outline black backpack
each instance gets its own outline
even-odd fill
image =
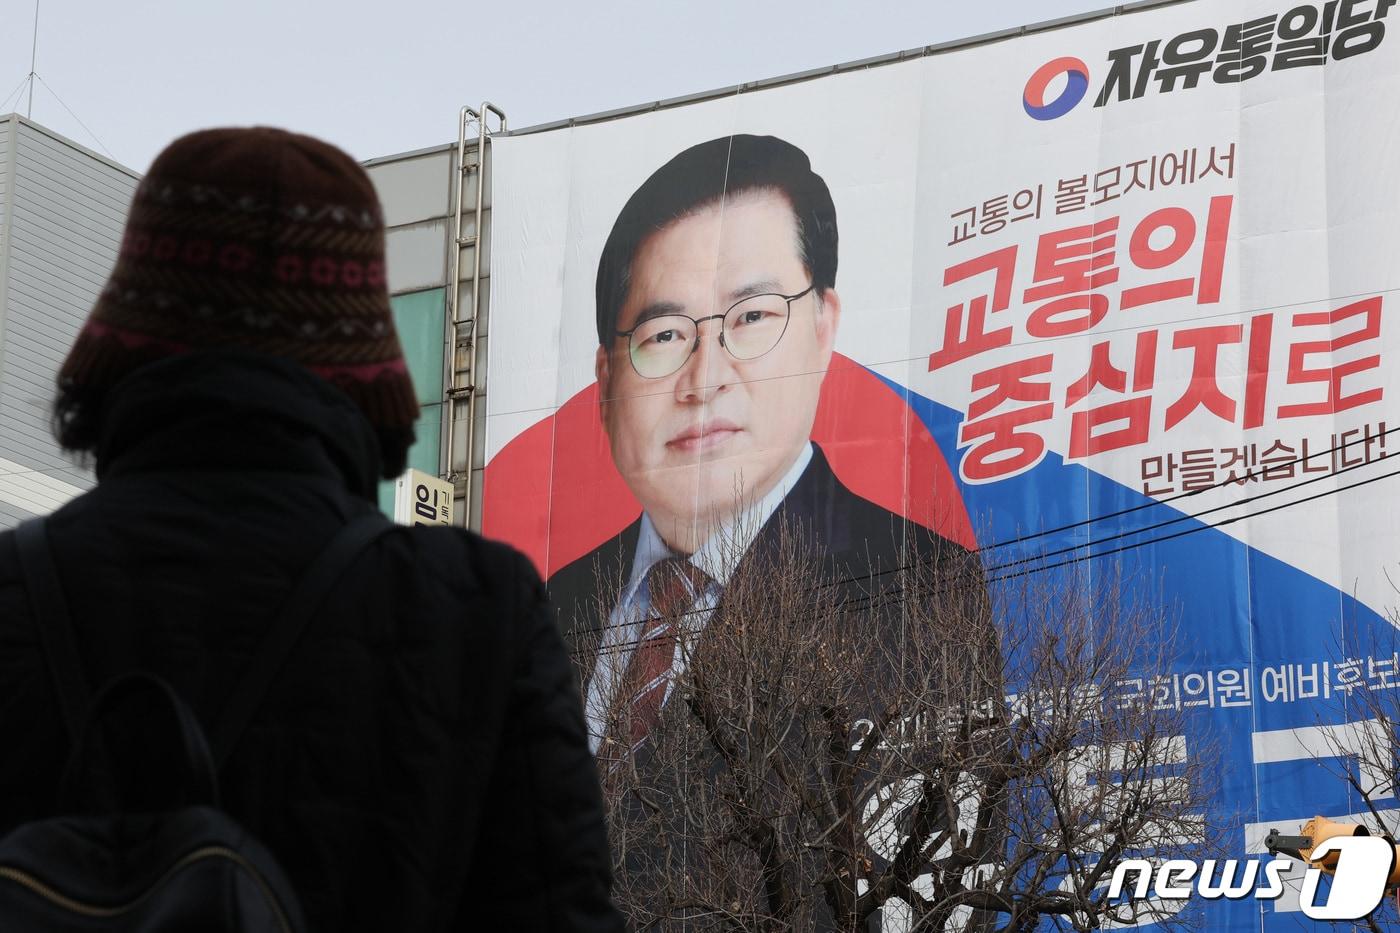
[[[24,824],[0,840],[0,930],[17,933],[109,930],[148,933],[203,931],[302,933],[306,928],[294,890],[269,851],[218,807],[217,773],[235,746],[318,606],[352,560],[372,540],[394,526],[376,512],[350,521],[317,558],[280,612],[248,674],[230,698],[212,734],[212,748],[192,711],[167,683],[150,673],[131,672],[111,680],[90,704],[73,631],[41,518],[18,526],[16,540],[45,656],[73,745],[59,792],[59,816]]]

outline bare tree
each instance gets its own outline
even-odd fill
[[[1202,814],[1212,786],[1212,749],[1186,745],[1181,711],[1152,701],[1151,680],[1174,662],[1174,629],[1162,611],[1131,605],[1124,585],[1095,564],[1094,574],[1026,575],[1002,585],[994,614],[977,558],[911,552],[895,567],[851,579],[839,559],[811,548],[800,529],[789,528],[769,537],[778,544],[737,560],[717,609],[702,603],[677,617],[684,667],[673,675],[664,706],[635,750],[631,738],[635,712],[624,699],[644,685],[626,682],[632,644],[608,639],[606,625],[575,645],[584,682],[615,660],[607,675],[617,684],[599,757],[616,863],[618,899],[636,930],[1033,930],[1047,917],[1073,930],[1148,921],[1187,926],[1189,917],[1157,902],[1108,902],[1105,888],[1120,858],[1175,858],[1209,844]]]

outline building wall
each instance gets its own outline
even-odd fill
[[[50,420],[54,375],[115,262],[127,209],[139,175],[15,114],[0,117],[0,528],[10,527],[29,516],[48,513],[94,483],[90,471],[64,457],[51,437]]]
[[[442,387],[443,335],[446,291],[440,287],[391,296],[391,302],[396,326],[421,409],[416,427],[417,439],[409,453],[408,466],[435,475],[439,472]],[[381,509],[392,518],[394,509],[394,482],[385,480],[379,484],[378,502]]]
[[[410,456],[410,465],[437,476],[452,475],[456,486],[454,515],[463,516],[467,498],[471,496],[471,527],[479,527],[482,470],[484,466],[484,430],[473,431],[471,452],[467,451],[467,401],[464,396],[453,405],[444,405],[445,328],[453,242],[452,190],[457,164],[455,144],[368,161],[366,166],[386,212],[388,275],[397,321],[423,410],[418,427],[418,443]],[[472,384],[479,423],[484,423],[489,274],[490,165],[488,159],[482,235],[481,302],[477,312],[477,343],[469,349],[463,342],[470,327],[460,326],[453,356],[458,385]],[[475,246],[461,247],[457,287],[458,321],[468,321],[472,307],[471,282]],[[466,238],[478,234],[472,218],[480,172],[466,174],[459,195],[466,211],[461,232]],[[455,409],[456,424],[451,452],[444,452],[443,410]],[[392,501],[390,483],[380,491],[381,506]],[[475,162],[474,140],[467,152],[467,164]]]
[[[0,116],[0,529],[12,527],[29,517],[50,512],[93,484],[92,472],[65,456],[53,441],[49,425],[55,374],[115,263],[127,210],[140,176],[17,114]],[[388,273],[395,318],[422,410],[408,464],[429,473],[441,474],[444,336],[451,229],[450,195],[456,147],[444,147],[367,166],[386,208]],[[455,469],[466,473],[465,431],[458,430]],[[380,507],[392,515],[392,482],[380,487]],[[462,271],[470,277],[471,249],[463,251]],[[475,187],[470,183],[462,197],[473,206]],[[465,402],[457,404],[459,420],[466,417]],[[458,512],[467,487],[460,481]],[[469,282],[462,303],[469,307]],[[474,465],[479,477],[480,453]]]

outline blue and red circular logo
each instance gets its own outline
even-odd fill
[[[1048,62],[1035,71],[1026,83],[1023,95],[1023,105],[1027,114],[1035,120],[1044,121],[1056,119],[1073,109],[1085,96],[1089,85],[1088,68],[1081,59],[1066,56]],[[1045,101],[1045,92],[1050,83],[1061,74],[1067,75],[1068,81],[1059,96],[1051,101]]]

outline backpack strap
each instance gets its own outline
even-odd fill
[[[90,698],[90,690],[83,672],[69,611],[49,546],[46,519],[41,517],[23,522],[15,530],[15,539],[45,659],[53,680],[62,714],[71,741],[76,741],[82,728]]]
[[[95,694],[81,733],[75,741],[59,785],[57,813],[154,812],[181,806],[219,806],[218,782],[207,740],[196,716],[165,679],[146,671],[132,671],[114,678]]]
[[[222,769],[316,611],[355,557],[377,537],[396,526],[376,511],[353,519],[334,536],[329,544],[314,560],[278,614],[248,672],[235,690],[211,734],[211,742],[216,770]]]

